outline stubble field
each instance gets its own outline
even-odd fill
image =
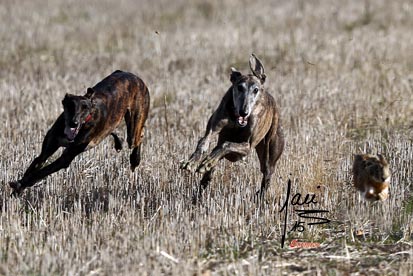
[[[413,67],[413,4],[409,1],[182,1],[118,1],[2,0],[0,4],[0,184],[0,275],[230,275],[234,274],[267,275],[408,275],[413,273]],[[134,72],[145,81],[151,91],[151,108],[146,127],[141,166],[132,174],[129,169],[129,149],[116,154],[111,138],[76,158],[69,169],[58,172],[27,191],[19,198],[10,198],[8,182],[19,178],[32,160],[39,153],[44,135],[62,110],[61,101],[66,93],[80,94],[117,69]],[[263,62],[267,76],[266,85],[280,107],[287,145],[276,167],[276,176],[261,205],[253,200],[261,180],[257,155],[253,151],[245,161],[236,163],[221,161],[211,184],[198,205],[191,202],[200,179],[199,175],[181,171],[178,165],[191,154],[204,130],[209,117],[230,85],[229,74],[231,65],[247,74],[250,53],[255,53]],[[366,204],[352,187],[351,165],[354,153],[384,153],[390,163],[392,172],[390,198],[384,202]],[[328,210],[329,224],[307,226],[312,220],[305,219],[305,231],[287,233],[285,247],[281,248],[285,212],[279,212],[285,199],[288,178],[292,183],[292,193],[316,193],[318,204],[304,208]],[[293,240],[321,243],[319,249],[289,248],[289,243]],[[288,209],[287,231],[291,229],[298,218],[292,207]]]

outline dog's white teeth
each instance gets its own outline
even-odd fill
[[[240,117],[242,116],[238,117],[238,124],[241,126],[246,126],[248,122],[248,119],[245,117]]]

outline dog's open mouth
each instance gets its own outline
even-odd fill
[[[236,121],[239,126],[241,127],[245,127],[248,123],[248,116],[245,117],[239,116]]]
[[[69,141],[73,141],[79,132],[80,128],[81,128],[81,124],[80,124],[75,128],[65,127],[65,128],[64,132],[66,136]]]

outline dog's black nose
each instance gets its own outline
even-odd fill
[[[248,114],[246,111],[242,110],[240,110],[240,116],[242,117],[246,117]]]

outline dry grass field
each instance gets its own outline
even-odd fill
[[[410,0],[385,1],[270,1],[223,0],[167,1],[100,0],[82,1],[0,0],[0,254],[0,275],[343,275],[413,275],[413,4]],[[151,92],[151,110],[148,118],[141,165],[134,174],[129,171],[129,149],[116,154],[111,138],[76,158],[69,169],[60,171],[28,190],[19,198],[11,198],[8,182],[19,178],[40,149],[46,131],[62,111],[61,101],[66,93],[81,94],[116,69],[134,72],[145,81]],[[211,185],[197,205],[192,205],[192,194],[196,191],[200,175],[179,170],[179,164],[192,153],[209,117],[230,85],[229,76],[231,66],[247,73],[249,55],[253,52],[262,60],[267,74],[266,85],[279,104],[287,142],[285,150],[277,165],[276,176],[262,204],[253,201],[262,179],[255,151],[244,161],[236,163],[221,161]],[[351,167],[354,153],[379,153],[388,157],[393,175],[389,200],[372,203],[363,201],[352,186]],[[328,224],[309,226],[310,219],[305,219],[305,232],[293,231],[287,234],[285,246],[281,248],[285,212],[279,212],[285,199],[288,178],[292,183],[292,193],[315,193],[318,204],[301,208],[329,210],[322,216],[332,220]],[[288,248],[293,239],[303,242],[321,243],[319,248]],[[298,218],[291,205],[288,211],[287,229],[291,229]]]

